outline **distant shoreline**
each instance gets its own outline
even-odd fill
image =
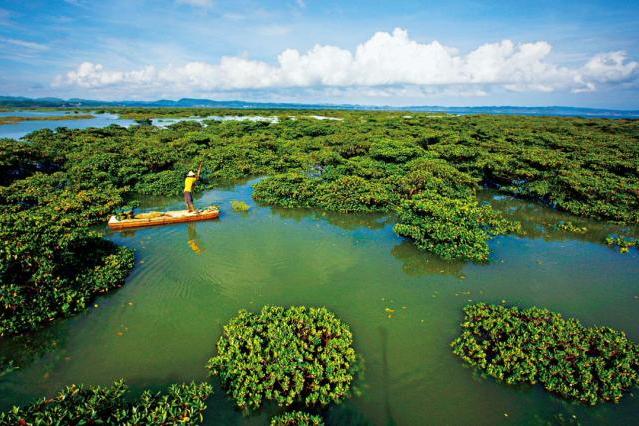
[[[0,125],[4,125],[15,124],[26,121],[61,121],[72,120],[87,119],[91,119],[95,117],[94,115],[86,114],[72,114],[74,115],[54,116],[43,116],[31,117],[9,116],[0,116]]]
[[[160,108],[164,107],[177,108],[200,108],[245,110],[249,109],[262,110],[266,109],[275,110],[342,110],[432,112],[464,115],[473,114],[546,116],[557,116],[591,118],[639,119],[639,110],[621,110],[605,108],[589,108],[562,106],[545,106],[541,107],[521,106],[482,106],[452,107],[431,105],[395,106],[381,106],[349,104],[319,104],[252,102],[232,100],[226,101],[187,98],[175,100],[137,101],[124,100],[120,101],[107,101],[80,99],[38,98],[37,99],[21,97],[0,96],[0,109],[13,108],[110,108],[119,107]]]

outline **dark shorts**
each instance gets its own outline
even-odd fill
[[[192,205],[193,203],[192,193],[188,191],[184,191],[184,199],[187,205],[190,204]]]

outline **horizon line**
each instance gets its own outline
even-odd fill
[[[413,108],[445,108],[449,109],[462,108],[472,109],[485,108],[515,108],[519,109],[534,108],[542,109],[561,108],[567,109],[608,111],[629,112],[639,112],[639,109],[623,109],[611,107],[587,107],[568,105],[476,105],[448,105],[426,104],[411,104],[394,106],[386,104],[335,103],[321,103],[286,101],[255,101],[235,99],[216,99],[204,98],[182,97],[178,99],[162,98],[141,100],[129,99],[109,100],[85,98],[64,98],[52,96],[35,97],[8,95],[0,95],[0,107],[5,102],[9,102],[13,99],[18,102],[54,100],[64,102],[70,102],[79,101],[108,104],[121,103],[146,103],[171,102],[178,103],[184,100],[223,103],[266,104],[328,107],[371,108],[397,110]]]

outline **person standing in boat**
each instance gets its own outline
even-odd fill
[[[194,187],[196,183],[200,176],[193,172],[194,171],[189,171],[185,179],[184,190],[184,198],[187,208],[189,212],[198,212],[194,205],[193,200],[192,192]]]

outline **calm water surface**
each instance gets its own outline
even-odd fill
[[[250,198],[252,182],[207,193],[195,201],[199,205],[219,204],[224,210],[220,220],[144,229],[133,232],[109,234],[112,240],[136,250],[137,265],[123,288],[96,301],[97,306],[71,319],[58,322],[32,338],[30,350],[18,339],[1,342],[0,355],[10,353],[32,359],[25,368],[0,377],[0,409],[48,394],[69,383],[106,384],[117,378],[126,378],[135,393],[145,387],[160,388],[175,381],[206,380],[205,361],[214,354],[214,345],[225,323],[241,308],[256,310],[264,304],[328,306],[350,325],[366,367],[365,379],[359,383],[362,395],[330,411],[329,424],[348,424],[365,421],[378,425],[453,424],[542,424],[575,417],[584,424],[632,424],[639,418],[639,398],[629,394],[619,403],[590,408],[556,398],[536,386],[512,387],[482,377],[451,354],[449,345],[458,332],[464,304],[478,301],[543,306],[582,320],[587,325],[602,324],[625,330],[632,339],[639,342],[639,251],[623,255],[599,243],[611,228],[579,219],[574,223],[590,228],[584,236],[547,231],[547,225],[567,216],[527,203],[485,194],[499,208],[513,212],[524,221],[529,237],[500,237],[491,242],[493,254],[489,265],[445,262],[420,252],[392,232],[392,220],[379,216],[338,215],[306,210],[289,210],[257,206]],[[216,395],[209,401],[208,424],[265,424],[272,409],[247,418],[236,412],[215,378]],[[178,208],[182,204],[177,200],[147,200],[147,208]],[[248,213],[232,212],[230,200],[244,200],[253,207]],[[397,310],[391,319],[384,308]]]
[[[42,129],[49,129],[53,130],[59,127],[64,127],[72,129],[81,129],[93,127],[99,128],[111,125],[118,125],[127,127],[135,123],[135,120],[122,119],[117,115],[108,113],[100,114],[83,111],[79,114],[92,114],[95,118],[85,119],[53,120],[31,121],[18,122],[14,124],[0,125],[0,138],[8,138],[19,139],[34,131]],[[73,111],[10,111],[0,112],[0,116],[36,117],[55,116],[66,116],[73,117]]]
[[[32,117],[61,116],[70,116],[69,120],[57,120],[25,121],[13,124],[4,125],[0,125],[0,138],[8,138],[19,139],[34,131],[42,129],[49,129],[53,130],[59,127],[64,127],[72,129],[99,128],[115,125],[126,127],[136,124],[135,120],[119,118],[119,115],[106,113],[100,114],[85,111],[81,111],[80,114],[87,114],[91,113],[95,117],[88,119],[76,119],[70,118],[74,115],[73,111],[38,111],[26,110],[24,111],[10,111],[0,112],[0,117],[5,116]],[[205,117],[165,118],[156,118],[152,119],[152,125],[159,127],[167,127],[173,124],[184,121],[191,121],[204,123],[208,120],[223,121],[264,121],[274,123],[278,123],[278,118],[273,116],[209,116]]]

